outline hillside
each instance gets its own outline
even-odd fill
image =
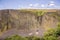
[[[23,36],[28,36],[32,34],[32,35],[43,36],[43,33],[52,28],[55,28],[60,21],[60,10],[15,10],[11,9],[8,9],[4,10],[0,10],[0,38],[4,38],[11,35],[16,34]],[[38,33],[37,34],[37,32],[38,32]]]

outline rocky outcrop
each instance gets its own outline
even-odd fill
[[[0,34],[2,34],[0,37],[1,38],[3,38],[11,35],[16,34],[24,36],[33,35],[37,35],[42,36],[45,31],[51,28],[55,28],[57,25],[58,20],[56,16],[57,16],[58,14],[58,12],[56,12],[57,10],[54,12],[47,12],[44,14],[40,16],[38,16],[32,12],[30,11],[22,12],[24,11],[16,10],[0,10]],[[57,15],[54,15],[56,14],[57,14]]]

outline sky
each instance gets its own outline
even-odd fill
[[[60,9],[60,0],[0,0],[0,9]]]

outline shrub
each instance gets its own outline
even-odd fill
[[[6,38],[5,40],[27,40],[27,38],[19,36],[20,35],[14,35],[14,36]]]
[[[24,37],[17,35],[12,36],[5,39],[6,40],[58,40],[58,39],[60,36],[60,23],[56,29],[51,29],[47,31],[49,32],[46,32],[44,36],[42,38],[35,36]]]

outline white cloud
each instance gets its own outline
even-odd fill
[[[54,3],[54,1],[50,1],[50,3]]]
[[[35,4],[29,4],[29,7],[36,7],[40,5],[37,3]]]
[[[51,2],[47,5],[50,6],[55,6],[55,2],[53,1],[49,1]]]
[[[36,4],[29,4],[28,8],[31,8],[29,9],[34,8],[38,8],[39,7],[39,3],[34,3]]]
[[[51,6],[55,6],[55,4],[53,3],[47,5]]]
[[[32,6],[37,7],[40,5],[37,3]]]
[[[43,4],[41,4],[41,7],[45,7],[45,5]]]
[[[30,7],[34,6],[32,5],[34,4],[29,4]]]

